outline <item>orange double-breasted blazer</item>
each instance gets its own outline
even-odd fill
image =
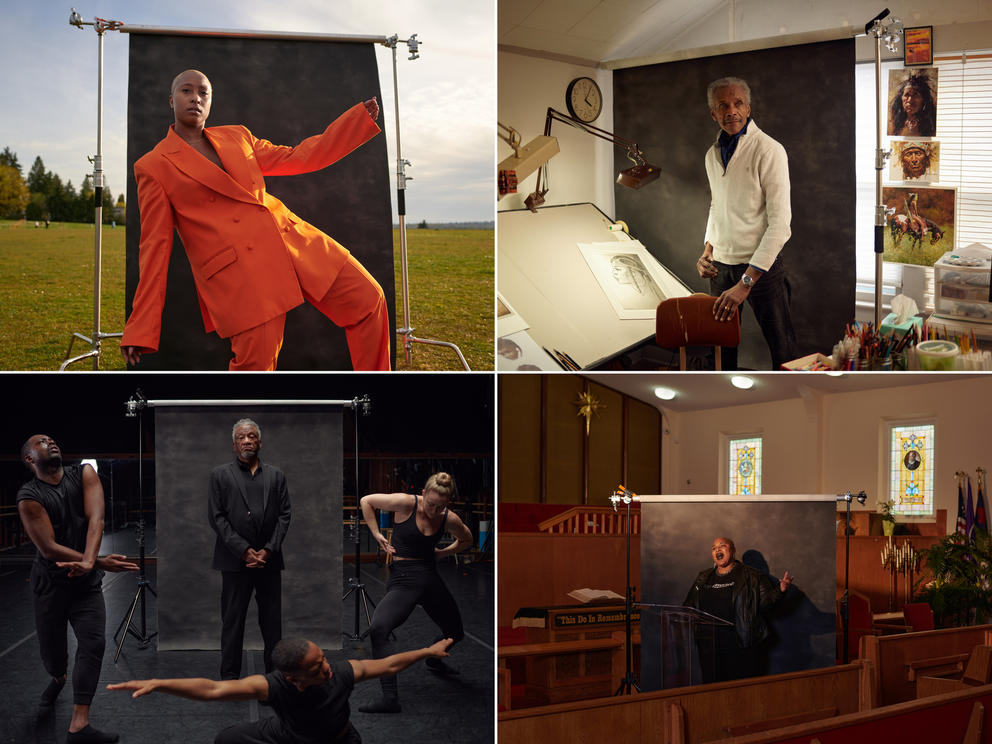
[[[150,352],[158,349],[174,228],[178,232],[191,266],[206,330],[227,338],[268,321],[304,302],[303,291],[318,299],[324,297],[350,253],[330,237],[298,217],[265,189],[264,175],[292,175],[320,170],[348,154],[381,131],[360,102],[332,122],[322,134],[311,136],[295,147],[279,146],[255,137],[244,126],[218,126],[203,130],[226,169],[219,169],[179,137],[171,126],[168,135],[134,164],[141,223],[139,250],[139,281],[121,342]]]

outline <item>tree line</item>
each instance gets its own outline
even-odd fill
[[[94,191],[91,176],[87,173],[78,191],[71,181],[64,181],[56,174],[46,169],[40,156],[36,158],[25,179],[17,155],[6,146],[0,154],[0,218],[11,219],[25,219],[29,221],[92,222],[94,218]],[[106,224],[124,219],[115,215],[115,205],[123,210],[125,204],[124,194],[120,194],[115,204],[112,194],[105,181],[102,199],[102,221]]]

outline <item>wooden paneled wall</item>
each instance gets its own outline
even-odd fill
[[[501,375],[498,382],[499,398],[499,501],[589,505],[608,505],[608,498],[620,482],[637,493],[658,493],[661,489],[661,414],[656,408],[597,383],[572,375]],[[585,392],[592,393],[599,405],[586,436],[585,419],[579,415],[579,395]]]
[[[581,588],[610,589],[620,595],[624,595],[625,573],[625,538],[621,536],[597,535],[553,535],[538,533],[501,533],[499,537],[499,556],[497,621],[498,627],[509,627],[516,612],[522,607],[567,605],[577,603],[566,593]],[[635,535],[631,541],[631,582],[635,587],[635,597],[640,600],[640,538]]]

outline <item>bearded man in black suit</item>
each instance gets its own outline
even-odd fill
[[[222,572],[222,596],[221,679],[240,679],[245,621],[251,595],[255,594],[260,629],[264,645],[263,654],[266,674],[272,670],[272,650],[281,637],[281,573],[284,567],[282,544],[290,524],[291,508],[285,476],[279,469],[260,460],[261,432],[257,424],[249,419],[240,419],[232,429],[235,462],[216,467],[211,473],[209,491],[209,519],[216,536],[212,567]]]

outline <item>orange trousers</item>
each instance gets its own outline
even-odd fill
[[[304,292],[305,299],[338,326],[344,328],[354,370],[390,370],[390,330],[388,312],[383,291],[379,284],[352,255],[323,298],[317,299]],[[283,343],[285,313],[260,325],[231,337],[231,348],[234,355],[229,364],[229,371],[272,371],[276,369],[277,359]]]

